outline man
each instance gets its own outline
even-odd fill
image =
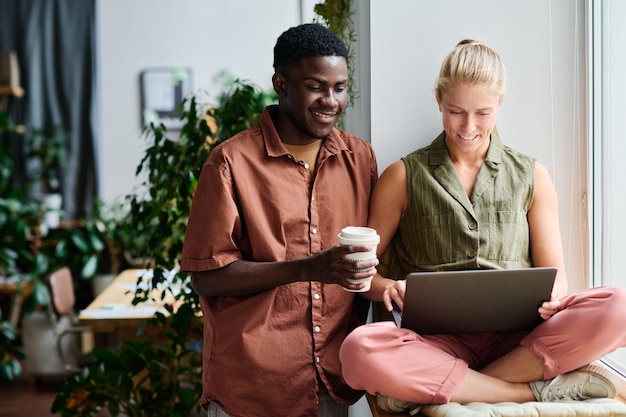
[[[370,250],[368,246],[337,246],[337,234],[347,225],[365,225],[370,194],[378,176],[375,155],[370,144],[334,127],[348,100],[348,54],[345,44],[329,30],[317,24],[304,24],[287,30],[278,39],[274,49],[273,86],[279,98],[278,105],[268,106],[258,125],[236,135],[214,149],[203,167],[191,210],[183,251],[182,269],[191,272],[193,289],[199,294],[204,317],[203,386],[202,402],[212,416],[347,416],[347,405],[356,401],[363,393],[349,388],[341,376],[338,352],[342,340],[358,323],[365,303],[355,301],[355,293],[346,290],[359,290],[364,284],[350,284],[346,279],[363,279],[374,275],[379,260],[345,261],[345,254]]]

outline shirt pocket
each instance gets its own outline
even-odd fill
[[[529,258],[529,233],[526,213],[521,211],[496,211],[489,213],[488,219],[488,229],[487,258],[492,260],[513,261],[518,261]]]
[[[454,211],[445,213],[421,216],[419,220],[416,236],[414,237],[416,241],[414,247],[419,249],[415,255],[420,265],[436,265],[455,261],[459,255],[459,249],[460,231]]]

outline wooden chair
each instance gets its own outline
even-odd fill
[[[53,377],[66,375],[71,373],[82,372],[86,356],[82,353],[81,340],[81,334],[91,332],[91,327],[79,326],[74,310],[75,304],[75,295],[72,274],[69,268],[65,267],[54,272],[48,277],[47,282],[49,301],[47,310],[24,317],[22,321],[23,341],[25,356],[25,368],[32,375],[36,377]]]

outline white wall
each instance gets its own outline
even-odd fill
[[[214,76],[226,69],[239,78],[250,80],[262,88],[271,88],[272,62],[272,51],[277,37],[286,29],[300,23],[301,13],[306,21],[310,21],[313,15],[312,0],[266,0],[262,1],[240,0],[221,1],[217,0],[97,0],[98,73],[100,92],[100,107],[101,141],[99,146],[100,196],[107,201],[128,194],[139,181],[135,176],[135,170],[142,156],[146,142],[141,136],[140,82],[139,77],[142,70],[153,67],[190,67],[193,72],[193,91],[203,90],[215,94]]]
[[[507,94],[500,114],[499,127],[505,143],[540,160],[552,174],[560,200],[560,218],[570,290],[580,289],[588,285],[587,224],[587,186],[585,58],[585,13],[583,0],[526,0],[517,2],[496,0],[448,0],[428,1],[402,0],[371,0],[370,18],[371,44],[371,140],[377,153],[381,172],[386,166],[413,150],[429,143],[441,130],[441,117],[434,98],[433,89],[442,59],[462,38],[480,39],[500,53],[508,73]]]

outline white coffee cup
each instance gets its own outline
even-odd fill
[[[363,260],[375,259],[377,255],[376,254],[377,246],[380,241],[380,237],[374,229],[366,227],[352,226],[346,226],[338,235],[338,240],[340,245],[371,246],[370,251],[362,252],[356,252],[348,254],[344,257],[348,260],[356,261]],[[347,291],[356,292],[365,292],[370,290],[372,277],[358,280],[347,280],[353,284],[363,283],[367,285],[358,290],[354,290],[343,288]]]

